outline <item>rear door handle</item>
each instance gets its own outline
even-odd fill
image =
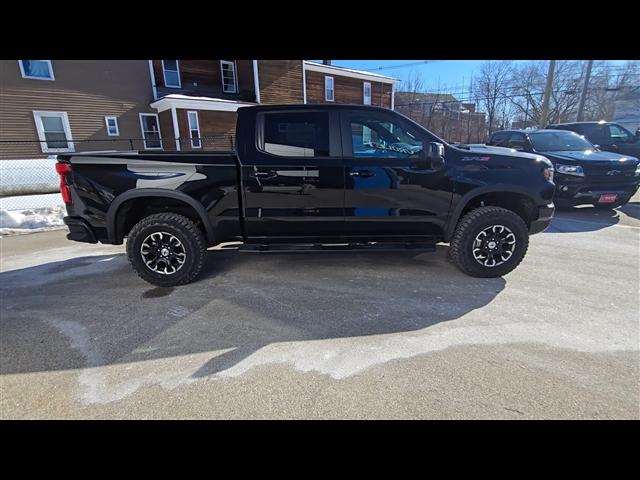
[[[364,178],[372,177],[375,176],[375,172],[373,172],[369,170],[357,170],[359,171],[354,171],[350,172],[350,176],[358,176]]]

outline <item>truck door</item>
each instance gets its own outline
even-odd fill
[[[446,165],[435,169],[425,160],[423,154],[430,142],[439,140],[434,136],[396,113],[364,109],[341,111],[341,121],[345,171],[345,235],[352,237],[378,237],[390,240],[394,235],[403,239],[425,237],[440,236],[445,226],[452,197],[451,183],[446,173]]]
[[[242,168],[244,196],[245,231],[248,237],[281,237],[283,241],[298,239],[342,236],[344,223],[344,169],[340,156],[340,140],[338,112],[314,111],[306,110],[286,110],[258,113],[256,117],[256,145],[250,149],[250,154],[242,159]]]

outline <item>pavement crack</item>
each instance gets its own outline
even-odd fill
[[[524,413],[517,409],[510,408],[506,407],[502,407],[506,410],[510,411],[515,412],[521,415],[524,415]]]

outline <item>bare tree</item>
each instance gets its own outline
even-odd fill
[[[508,61],[490,61],[482,64],[480,74],[474,78],[474,92],[487,115],[488,123],[488,132],[490,136],[493,131],[498,113],[502,105],[506,100],[506,96],[512,75],[512,63]]]
[[[396,89],[407,94],[405,98],[406,103],[416,103],[417,94],[424,91],[424,82],[423,78],[419,72],[414,70],[409,73],[406,79],[401,82],[399,88]]]
[[[625,103],[629,109],[640,111],[640,96],[638,92],[640,88],[640,61],[627,61],[623,66],[612,66],[604,62],[595,62],[592,76],[590,81],[585,104],[585,120],[612,120],[616,113],[616,105]]]
[[[547,122],[552,123],[566,122],[575,120],[586,69],[586,61],[557,61],[551,92]],[[528,63],[513,70],[509,95],[511,102],[515,108],[515,115],[524,120],[529,120],[539,126],[546,78],[546,62],[537,61]]]

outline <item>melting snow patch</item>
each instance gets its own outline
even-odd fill
[[[55,207],[48,207],[15,211],[8,211],[0,208],[0,235],[7,235],[56,229],[64,227],[63,218],[66,214],[66,210],[64,206],[60,205]]]

